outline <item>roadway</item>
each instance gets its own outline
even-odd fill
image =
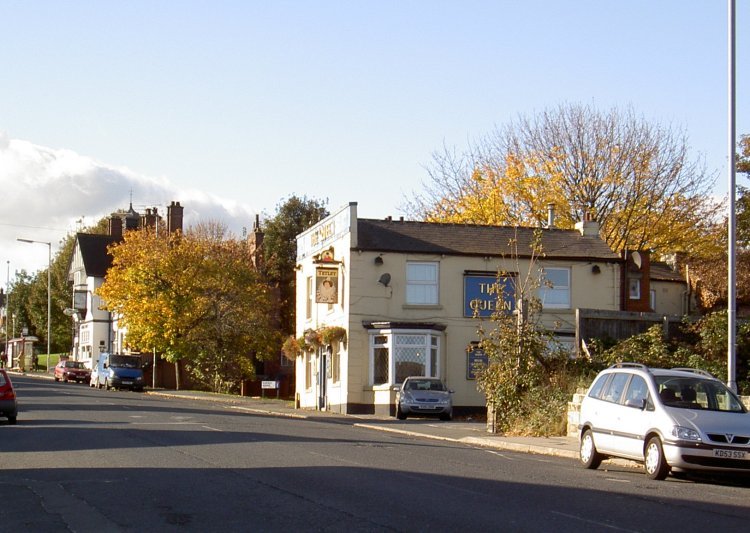
[[[345,417],[300,419],[262,415],[215,402],[92,389],[86,386],[13,376],[22,407],[17,426],[0,423],[0,531],[68,532],[153,531],[581,531],[746,530],[750,507],[746,480],[684,480],[650,481],[638,470],[616,465],[595,471],[584,470],[573,459],[496,450],[447,441],[431,440],[359,426]]]

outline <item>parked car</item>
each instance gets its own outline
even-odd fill
[[[79,361],[66,360],[62,360],[54,367],[54,380],[66,382],[71,381],[75,381],[80,383],[89,382],[90,380],[91,373],[90,369],[86,368],[83,362]]]
[[[410,415],[421,415],[438,416],[442,420],[451,420],[453,412],[452,397],[453,391],[448,389],[440,379],[436,378],[420,376],[411,376],[406,378],[402,384],[393,388],[397,391],[396,400],[396,417],[402,421]]]
[[[0,416],[6,417],[11,425],[16,424],[17,420],[18,407],[16,394],[11,381],[5,369],[0,369]]]
[[[112,388],[119,389],[129,389],[135,391],[143,391],[145,385],[140,355],[132,355],[103,353],[100,356],[97,367],[97,375],[96,388],[102,388],[103,387],[108,390]]]
[[[633,363],[620,363],[601,372],[593,382],[581,404],[579,431],[579,459],[586,468],[597,468],[603,459],[611,456],[643,462],[646,475],[652,479],[662,480],[671,472],[700,471],[747,472],[750,468],[750,415],[738,397],[719,380],[706,372],[694,369],[656,369]]]

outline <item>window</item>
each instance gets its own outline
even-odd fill
[[[406,276],[406,304],[413,305],[437,305],[439,302],[438,294],[439,295],[438,287],[439,281],[437,262],[408,262]]]
[[[628,382],[630,375],[626,373],[615,373],[607,388],[603,393],[602,399],[606,401],[617,403],[619,402],[622,396],[625,386]]]
[[[389,383],[389,349],[388,347],[389,337],[385,335],[375,335],[371,337],[371,349],[373,364],[373,385],[379,385]]]
[[[314,354],[307,352],[305,354],[306,362],[305,385],[306,389],[310,389],[312,386],[312,381],[314,373]]]
[[[610,378],[611,378],[611,374],[606,374],[598,376],[599,377],[591,388],[589,394],[590,397],[601,398],[602,392],[605,388],[605,386]]]
[[[640,279],[636,278],[629,278],[628,282],[629,286],[629,299],[634,300],[640,300],[641,296],[641,288]]]
[[[439,377],[440,335],[435,332],[426,333],[419,331],[391,330],[371,334],[371,351],[372,385],[401,384],[407,376],[424,376]]]
[[[630,401],[636,404],[642,405],[644,400],[647,400],[649,393],[647,384],[643,377],[636,375],[634,375],[631,380],[626,397],[626,402]]]
[[[341,342],[334,342],[331,347],[332,350],[331,355],[331,363],[330,365],[332,382],[336,383],[340,382],[340,350]]]
[[[310,275],[306,280],[306,319],[310,320],[312,317],[313,298],[314,294],[313,292],[314,288],[313,283],[313,279]]]
[[[544,268],[543,274],[542,284],[539,289],[539,297],[542,302],[544,308],[570,308],[570,269],[566,268]]]

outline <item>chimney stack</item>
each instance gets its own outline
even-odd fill
[[[600,228],[599,224],[594,217],[589,211],[584,212],[583,220],[575,224],[575,229],[579,231],[583,237],[599,237]]]
[[[548,215],[547,226],[550,229],[554,227],[555,217],[555,207],[554,203],[550,203],[548,204],[547,205]]]
[[[154,228],[158,221],[158,215],[157,208],[155,207],[152,209],[147,207],[144,215],[141,215],[141,228]]]
[[[184,209],[179,202],[172,201],[170,205],[167,208],[167,228],[169,233],[173,233],[177,231],[182,231],[183,227],[183,211]]]
[[[247,237],[248,249],[252,263],[256,269],[262,265],[263,259],[262,246],[264,238],[264,234],[261,228],[258,214],[256,214],[255,221],[253,225],[252,233]]]
[[[113,237],[121,239],[123,234],[123,222],[121,217],[115,214],[111,214],[108,220],[108,234]]]

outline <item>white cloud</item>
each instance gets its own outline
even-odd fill
[[[16,241],[18,237],[53,243],[53,255],[59,241],[77,229],[77,221],[82,220],[84,225],[91,225],[118,209],[127,209],[132,198],[134,208],[141,213],[146,207],[157,207],[162,215],[166,215],[166,206],[172,201],[179,201],[185,208],[185,227],[201,221],[214,220],[224,222],[233,233],[240,234],[242,228],[251,225],[255,215],[249,208],[234,200],[227,200],[201,191],[181,189],[167,179],[145,176],[126,168],[113,167],[66,149],[55,149],[36,145],[28,141],[12,139],[5,133],[0,132],[0,189],[3,200],[0,214],[0,262],[10,261],[11,277],[13,271],[25,269],[31,273],[46,267],[46,251],[42,246],[34,247]]]

